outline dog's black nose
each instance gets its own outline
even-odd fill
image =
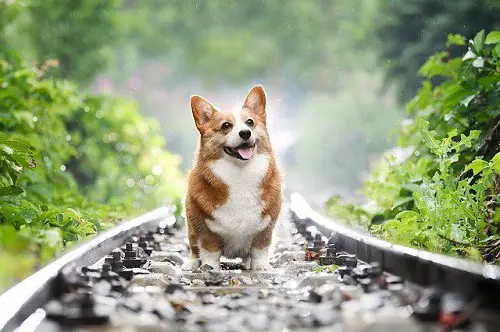
[[[249,130],[242,130],[239,132],[239,136],[243,139],[249,139],[251,135],[251,131]]]

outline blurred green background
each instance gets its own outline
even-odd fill
[[[321,0],[257,0],[253,1],[135,0],[0,0],[0,266],[11,267],[0,271],[0,290],[42,266],[63,250],[107,228],[119,220],[167,204],[179,215],[185,181],[183,173],[191,166],[197,135],[189,107],[189,95],[199,93],[221,108],[240,106],[248,90],[256,83],[264,84],[268,94],[268,121],[273,143],[285,170],[288,191],[300,191],[316,206],[330,197],[329,209],[335,206],[344,220],[361,219],[379,223],[414,203],[401,188],[401,183],[378,176],[378,168],[368,177],[368,167],[396,143],[395,132],[405,124],[404,106],[438,105],[445,89],[439,87],[431,93],[430,87],[446,81],[436,73],[418,77],[419,68],[430,58],[430,68],[442,70],[460,62],[447,60],[465,54],[467,42],[455,35],[455,43],[446,43],[450,32],[472,38],[480,31],[500,30],[500,0]],[[461,98],[455,101],[474,114],[487,110],[493,119],[497,113],[498,50],[491,52],[494,41],[482,51],[486,60],[466,76],[474,79],[488,73],[488,93],[495,97],[484,107],[478,91],[463,105]],[[388,212],[382,218],[354,205],[338,205],[338,194],[358,202],[357,189],[368,178],[368,190],[386,203]],[[491,233],[478,230],[489,241],[498,240]],[[412,166],[404,169],[404,178],[414,176]],[[452,127],[446,117],[433,123]],[[418,234],[403,227],[398,235]],[[410,241],[390,238],[397,243],[416,245]],[[415,100],[424,78],[429,80]],[[431,113],[424,109],[418,111],[424,118]],[[430,55],[443,50],[438,60]],[[386,183],[394,186],[384,195]],[[438,110],[433,116],[441,116],[446,110]],[[424,178],[432,169],[423,168]],[[473,91],[473,84],[461,93]],[[423,224],[412,219],[411,226]],[[484,33],[476,40],[483,43]]]
[[[205,96],[222,108],[240,104],[246,92],[254,83],[263,83],[268,93],[271,134],[287,174],[288,189],[301,191],[319,202],[334,193],[352,196],[362,181],[368,165],[393,143],[391,131],[403,116],[402,105],[414,95],[420,85],[417,70],[431,54],[441,49],[449,32],[471,37],[481,29],[499,29],[499,1],[477,0],[432,0],[270,1],[194,1],[74,0],[70,1],[40,0],[9,1],[0,0],[0,41],[2,46],[18,50],[26,61],[42,64],[49,59],[57,59],[58,66],[47,69],[46,76],[70,79],[92,93],[136,98],[141,113],[158,118],[169,150],[181,156],[183,169],[187,170],[191,164],[196,135],[188,105],[188,95],[196,93]]]

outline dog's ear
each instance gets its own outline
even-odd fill
[[[193,95],[190,99],[191,107],[193,115],[197,129],[201,132],[203,126],[209,121],[211,117],[216,111],[212,104],[206,100],[202,97],[197,95]]]
[[[249,109],[255,114],[265,120],[266,116],[266,97],[264,89],[261,85],[255,85],[250,91],[247,96],[245,100],[244,107]]]

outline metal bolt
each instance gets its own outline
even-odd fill
[[[335,256],[335,255],[337,251],[336,247],[334,246],[336,245],[330,244],[329,243],[326,254],[328,257]]]
[[[111,271],[111,264],[107,263],[104,263],[102,266],[102,272],[106,273],[110,271]]]

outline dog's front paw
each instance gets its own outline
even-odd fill
[[[212,252],[211,252],[201,249],[200,252],[200,257],[202,266],[201,267],[203,270],[204,265],[208,265],[208,269],[212,268],[211,270],[216,272],[220,271],[220,261],[221,253],[220,251]]]
[[[249,256],[242,259],[242,264],[245,270],[250,270],[251,268],[251,257]]]
[[[190,259],[183,264],[181,268],[185,271],[189,270],[193,270],[197,269],[200,265],[200,259],[192,258],[194,259]]]
[[[267,271],[273,269],[269,263],[268,260],[268,249],[267,247],[263,249],[259,249],[253,248],[251,254],[251,269],[255,271],[256,270],[263,270]]]

